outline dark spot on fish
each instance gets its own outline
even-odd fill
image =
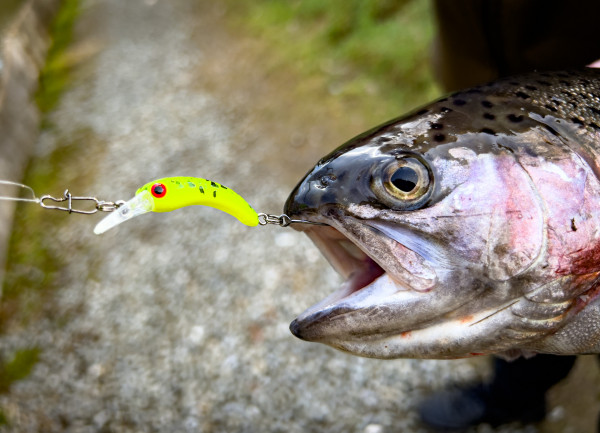
[[[415,114],[419,115],[422,115],[427,113],[430,111],[427,109],[423,109],[419,111]]]
[[[538,90],[537,87],[530,85],[526,85],[525,88],[532,91],[536,91]]]
[[[575,222],[575,218],[572,218],[571,221],[571,230],[573,231],[577,231],[577,227]]]
[[[553,128],[548,125],[544,124],[542,125],[551,133],[556,136],[560,136],[560,134]]]
[[[219,187],[218,186],[215,182],[211,181],[211,186],[215,187]]]
[[[588,106],[589,109],[597,115],[600,115],[600,109],[597,108],[592,106]]]
[[[486,108],[492,108],[493,106],[493,105],[490,101],[484,100],[480,102],[482,103],[481,104]]]
[[[527,99],[531,97],[527,94],[521,91],[517,91],[515,95],[520,98],[525,99]]]
[[[572,121],[577,124],[581,126],[585,125],[584,124],[584,122],[580,119],[576,117],[572,117],[571,120]]]
[[[492,114],[487,112],[483,114],[483,117],[486,119],[490,120],[494,120],[495,118],[496,117]]]
[[[553,112],[557,112],[558,110],[554,107],[549,104],[545,104],[545,108],[546,108],[551,111]]]
[[[493,251],[498,257],[502,256],[506,256],[511,253],[510,252],[508,248],[505,244],[499,243],[494,247]]]
[[[228,189],[228,188],[222,185],[219,185],[220,187],[226,190]]]
[[[443,124],[433,122],[435,123],[431,123],[431,128],[435,130],[443,129]]]
[[[550,86],[551,84],[550,82],[542,80],[537,80],[537,83],[545,86]]]
[[[499,148],[506,149],[508,152],[513,153],[514,153],[514,150],[511,148],[505,145],[498,143],[496,143]]]
[[[512,122],[515,123],[519,123],[524,120],[522,119],[524,118],[523,115],[517,115],[510,113],[512,114],[507,115],[507,119]]]
[[[553,99],[550,101],[557,105],[561,105],[561,101],[560,101],[556,99]]]
[[[443,142],[445,139],[445,135],[443,134],[437,134],[433,137],[436,142]]]
[[[204,194],[205,193],[203,188],[200,184],[199,189],[200,193]]]
[[[588,99],[588,98],[587,94],[583,93],[580,92],[579,95],[584,99]]]
[[[323,189],[329,186],[332,182],[336,180],[337,178],[335,175],[331,174],[326,174],[328,175],[321,176],[319,179],[320,186],[316,186],[318,187],[322,189]]]
[[[448,113],[452,111],[454,111],[450,108],[446,107],[441,107],[440,111],[443,113]]]
[[[495,131],[489,128],[484,128],[480,130],[480,132],[492,135],[496,135]]]
[[[457,106],[462,106],[466,104],[466,101],[462,99],[455,99],[454,101],[453,99],[453,104]]]
[[[388,136],[381,136],[377,138],[377,142],[382,144],[385,143],[392,141],[392,138]]]
[[[216,190],[214,190],[213,193],[213,197],[216,198]]]

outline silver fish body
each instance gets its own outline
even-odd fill
[[[291,217],[325,223],[330,227],[301,226],[346,281],[339,290],[300,315],[289,327],[298,338],[323,343],[362,356],[381,358],[457,358],[491,353],[513,355],[525,352],[571,354],[600,353],[600,73],[594,70],[529,75],[502,80],[453,94],[407,116],[386,123],[347,142],[320,161],[293,190],[283,210]]]

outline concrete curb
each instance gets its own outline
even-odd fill
[[[38,86],[39,74],[44,65],[47,52],[50,44],[49,26],[62,0],[29,0],[20,9],[8,27],[1,42],[0,56],[0,179],[18,181],[22,179],[27,163],[34,149],[34,145],[39,131],[40,113],[33,98]],[[0,201],[0,289],[3,281],[8,242],[10,238],[15,202]],[[5,187],[1,191],[9,191]]]

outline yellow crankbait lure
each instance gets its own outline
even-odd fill
[[[136,191],[136,195],[98,223],[94,229],[94,233],[101,234],[117,225],[134,217],[149,212],[167,212],[184,207],[194,205],[200,205],[212,207],[223,211],[233,216],[247,226],[255,226],[259,224],[259,214],[251,207],[249,203],[234,191],[218,183],[201,178],[191,177],[166,177],[147,183]]]

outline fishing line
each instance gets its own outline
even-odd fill
[[[34,190],[30,187],[26,185],[19,183],[11,181],[4,180],[0,180],[0,185],[7,185],[19,187],[26,190],[30,192],[32,197],[30,198],[23,197],[17,196],[12,196],[0,195],[0,200],[10,201],[14,201],[33,202],[38,203],[41,201],[36,196]]]

